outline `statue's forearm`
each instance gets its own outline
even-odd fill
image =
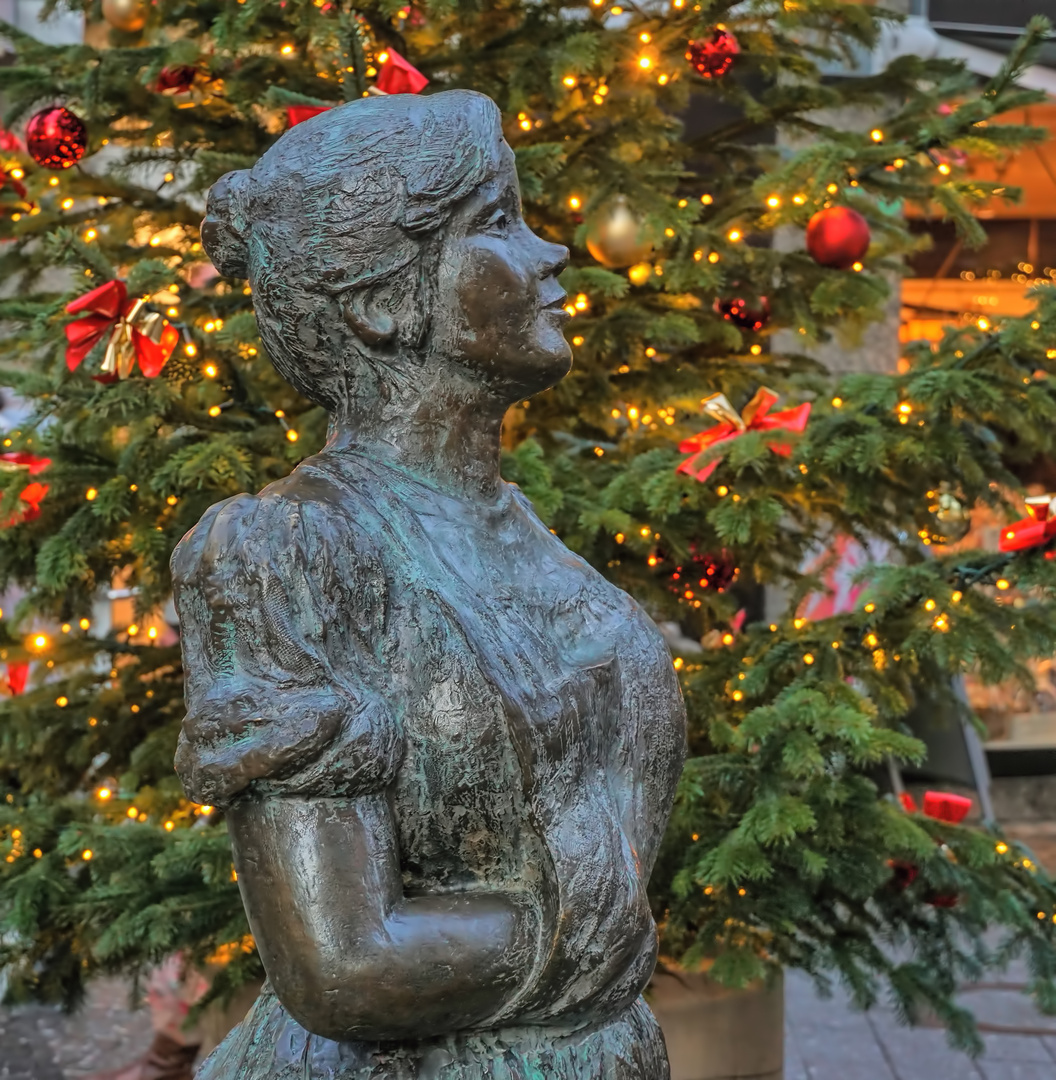
[[[271,982],[284,1006],[307,1030],[334,1039],[382,1040],[426,1036],[487,1023],[522,987],[535,961],[538,931],[534,907],[514,894],[477,892],[404,897],[389,809],[381,795],[354,800],[285,798],[240,802],[229,818],[240,884],[253,931]]]

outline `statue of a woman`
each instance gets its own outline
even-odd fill
[[[514,161],[493,102],[473,92],[363,99],[291,128],[251,170],[228,174],[213,188],[201,237],[222,274],[250,278],[261,335],[280,374],[331,413],[327,446],[278,483],[213,507],[173,554],[173,568],[187,674],[188,706],[176,764],[190,798],[226,808],[240,888],[269,980],[253,1009],[198,1073],[209,1080],[663,1080],[668,1074],[663,1038],[640,994],[653,969],[657,937],[645,890],[684,758],[684,710],[669,654],[659,633],[637,604],[564,547],[499,473],[500,427],[508,405],[555,384],[571,366],[559,274],[568,252],[534,235],[522,219]]]

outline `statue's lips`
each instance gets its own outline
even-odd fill
[[[543,306],[543,310],[564,313],[567,317],[568,313],[565,309],[568,299],[567,293],[563,292],[556,298]]]

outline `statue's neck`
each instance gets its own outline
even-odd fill
[[[404,469],[449,494],[472,501],[492,502],[500,495],[500,437],[506,402],[476,386],[445,378],[401,395],[373,410],[359,408],[352,416],[332,415],[327,443],[327,451],[351,449]]]

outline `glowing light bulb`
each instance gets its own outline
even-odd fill
[[[204,374],[209,378],[214,378],[218,375],[218,370],[215,364],[210,363],[204,366]]]
[[[299,437],[298,432],[293,429],[289,429],[286,433],[286,439],[292,443],[297,441]]]
[[[164,823],[164,830],[171,832],[175,827],[175,823],[171,820],[169,820]]]
[[[878,143],[883,141],[884,135],[883,130],[875,128],[870,132],[870,136],[873,141]]]
[[[96,793],[97,797],[102,801],[108,801],[112,796],[112,791],[109,787],[103,786],[98,789]]]
[[[215,418],[221,415],[221,408],[217,405],[213,405],[208,410],[208,415]]]
[[[158,635],[158,631],[156,627],[152,626],[147,630],[148,638],[152,639],[156,639]]]
[[[730,242],[737,243],[743,237],[739,229],[733,228],[727,234],[727,238]]]
[[[293,54],[295,50],[293,44],[286,44],[281,47],[280,51],[283,56],[288,56]]]
[[[81,858],[85,861],[90,861],[93,857],[93,851],[90,849],[84,849],[81,854]]]
[[[775,195],[772,195],[767,198],[766,203],[770,208],[775,209],[781,206],[781,200],[779,196]]]
[[[646,70],[650,69],[653,63],[652,59],[645,55],[643,55],[638,58],[638,65],[641,69]]]
[[[576,77],[570,74],[563,77],[562,82],[564,86],[570,89],[575,87],[578,81]]]

